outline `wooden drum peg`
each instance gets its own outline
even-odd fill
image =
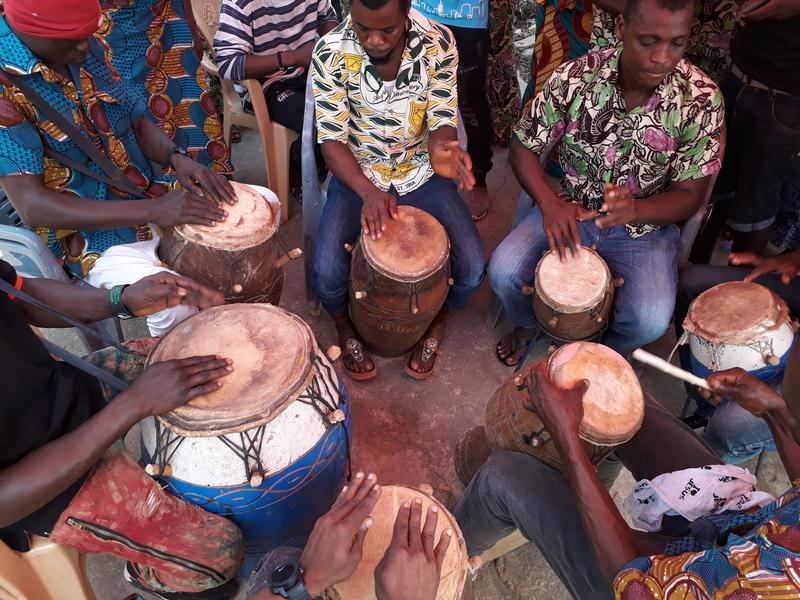
[[[334,362],[339,359],[342,353],[340,347],[336,345],[331,345],[326,352],[326,354],[331,362]]]
[[[326,417],[330,425],[334,425],[341,422],[345,422],[345,414],[341,409],[337,409],[333,411]]]
[[[348,243],[346,243],[344,244],[344,248],[348,253],[352,254],[354,248],[352,247],[354,246]]]
[[[517,390],[521,391],[525,389],[526,387],[525,377],[521,375],[518,375],[518,376],[514,378],[514,383]]]
[[[559,321],[558,317],[554,316],[547,322],[548,326],[552,329],[558,326]]]
[[[433,496],[433,488],[430,484],[426,483],[423,483],[418,486],[419,491],[427,496],[432,498]]]
[[[624,279],[620,277],[618,278],[613,278],[611,284],[612,282],[613,287],[618,288],[623,286],[624,284]]]
[[[286,254],[282,256],[276,261],[275,266],[277,269],[281,268],[289,261],[297,258],[302,255],[302,250],[299,248],[294,248]]]
[[[528,296],[532,295],[536,292],[535,291],[534,287],[526,285],[521,288],[521,290],[522,294]]]
[[[354,294],[355,299],[360,300],[366,299],[367,295],[366,291],[356,291]]]
[[[774,355],[769,355],[765,357],[765,361],[768,365],[772,366],[776,366],[781,363],[780,362],[780,358]]]
[[[450,277],[448,279],[448,286],[453,286],[454,284],[454,278]]]
[[[243,290],[243,286],[240,284],[234,284],[232,287],[233,292],[237,294],[240,294]]]
[[[264,477],[263,473],[258,471],[254,471],[250,473],[249,481],[251,486],[255,488],[259,487],[263,483]]]
[[[151,476],[159,476],[170,477],[172,474],[172,470],[169,464],[164,465],[163,470],[158,464],[151,463],[145,466],[145,472]]]

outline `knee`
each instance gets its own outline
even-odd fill
[[[535,475],[536,469],[545,466],[536,459],[524,453],[507,451],[495,451],[481,468],[481,491],[496,496],[513,495],[514,491],[524,486],[526,480]]]
[[[521,265],[511,256],[509,252],[505,251],[501,244],[495,251],[490,258],[487,268],[487,278],[492,289],[498,296],[502,297],[518,293],[520,293],[523,283],[522,270]]]
[[[468,288],[473,289],[477,288],[483,280],[486,270],[486,266],[482,244],[478,243],[476,247],[472,248],[461,256],[457,270],[460,275],[456,283]]]

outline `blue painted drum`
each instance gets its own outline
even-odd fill
[[[220,389],[166,414],[142,422],[142,446],[148,472],[158,478],[169,491],[212,512],[230,517],[243,530],[246,546],[246,558],[240,574],[248,574],[262,554],[281,545],[302,546],[316,521],[332,505],[348,474],[351,425],[349,396],[327,357],[318,348],[309,327],[298,317],[273,305],[239,304],[208,309],[180,324],[162,339],[149,358],[150,363],[193,355],[218,354],[232,359],[234,369]]]

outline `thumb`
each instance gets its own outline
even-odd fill
[[[574,383],[570,390],[571,392],[578,393],[582,397],[588,389],[590,385],[589,379],[582,379]]]

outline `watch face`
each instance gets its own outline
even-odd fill
[[[297,575],[298,571],[297,566],[293,563],[289,563],[285,562],[276,567],[272,572],[270,576],[270,584],[274,587],[284,587],[292,585],[297,579]]]

